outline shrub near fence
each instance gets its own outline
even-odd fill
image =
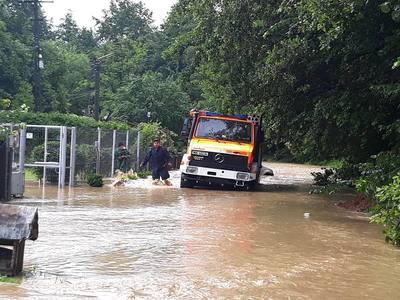
[[[384,186],[377,189],[376,200],[376,204],[373,209],[375,213],[371,220],[376,223],[384,225],[384,232],[387,241],[395,245],[400,246],[400,173],[399,173],[394,177],[392,182]]]
[[[30,124],[51,125],[61,126],[76,127],[105,128],[109,129],[126,130],[130,128],[127,123],[116,122],[112,122],[95,121],[92,117],[80,116],[72,114],[54,113],[37,113],[21,111],[10,111],[4,110],[0,112],[0,123],[15,123],[13,124],[22,123]]]

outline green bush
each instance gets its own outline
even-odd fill
[[[101,175],[97,174],[91,174],[87,176],[87,183],[92,187],[102,187],[103,185],[103,179]]]
[[[75,114],[65,114],[56,112],[48,113],[36,113],[24,111],[9,111],[5,110],[0,112],[0,123],[22,123],[38,125],[46,125],[69,126],[97,128],[97,127],[109,129],[128,130],[129,126],[125,123],[119,122],[109,122],[97,121],[90,117],[74,115]]]
[[[378,189],[379,188],[390,183],[395,175],[400,171],[400,157],[399,153],[393,152],[383,152],[372,157],[370,162],[359,164],[358,166],[360,173],[359,178],[355,180],[357,191],[363,194],[368,198],[375,201],[375,197]]]
[[[398,173],[397,176],[394,176],[393,181],[387,185],[377,188],[376,199],[376,204],[373,209],[374,213],[375,213],[371,219],[372,222],[379,224],[383,224],[385,228],[384,232],[387,241],[395,245],[400,246],[400,173]]]

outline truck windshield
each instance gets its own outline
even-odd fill
[[[204,118],[200,118],[198,124],[196,133],[196,137],[201,138],[215,139],[247,143],[251,143],[252,139],[252,125],[249,123],[237,121],[228,120],[220,119]]]

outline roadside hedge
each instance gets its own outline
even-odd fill
[[[67,126],[74,127],[72,126],[87,127],[96,128],[98,127],[107,129],[126,130],[130,128],[126,123],[110,121],[110,122],[97,121],[90,117],[80,116],[72,114],[65,114],[56,112],[46,113],[37,113],[22,111],[12,111],[4,110],[0,112],[0,123],[15,123],[13,124],[22,123],[38,125],[46,125]]]
[[[375,223],[384,225],[384,233],[387,241],[395,245],[400,246],[400,172],[398,175],[393,177],[393,181],[386,185],[377,189],[376,198],[376,203],[373,209],[374,214],[370,220]]]

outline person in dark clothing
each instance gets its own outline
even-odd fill
[[[144,160],[139,167],[143,168],[149,161],[151,163],[152,173],[152,177],[155,183],[161,178],[167,186],[172,185],[168,179],[170,176],[168,172],[168,168],[169,162],[171,158],[169,153],[166,148],[161,147],[159,138],[153,141],[153,146],[146,156]]]
[[[115,159],[117,159],[118,163],[118,169],[123,172],[126,173],[128,172],[129,167],[129,163],[130,153],[127,148],[126,148],[124,143],[120,143],[119,142],[117,151],[115,153]]]

